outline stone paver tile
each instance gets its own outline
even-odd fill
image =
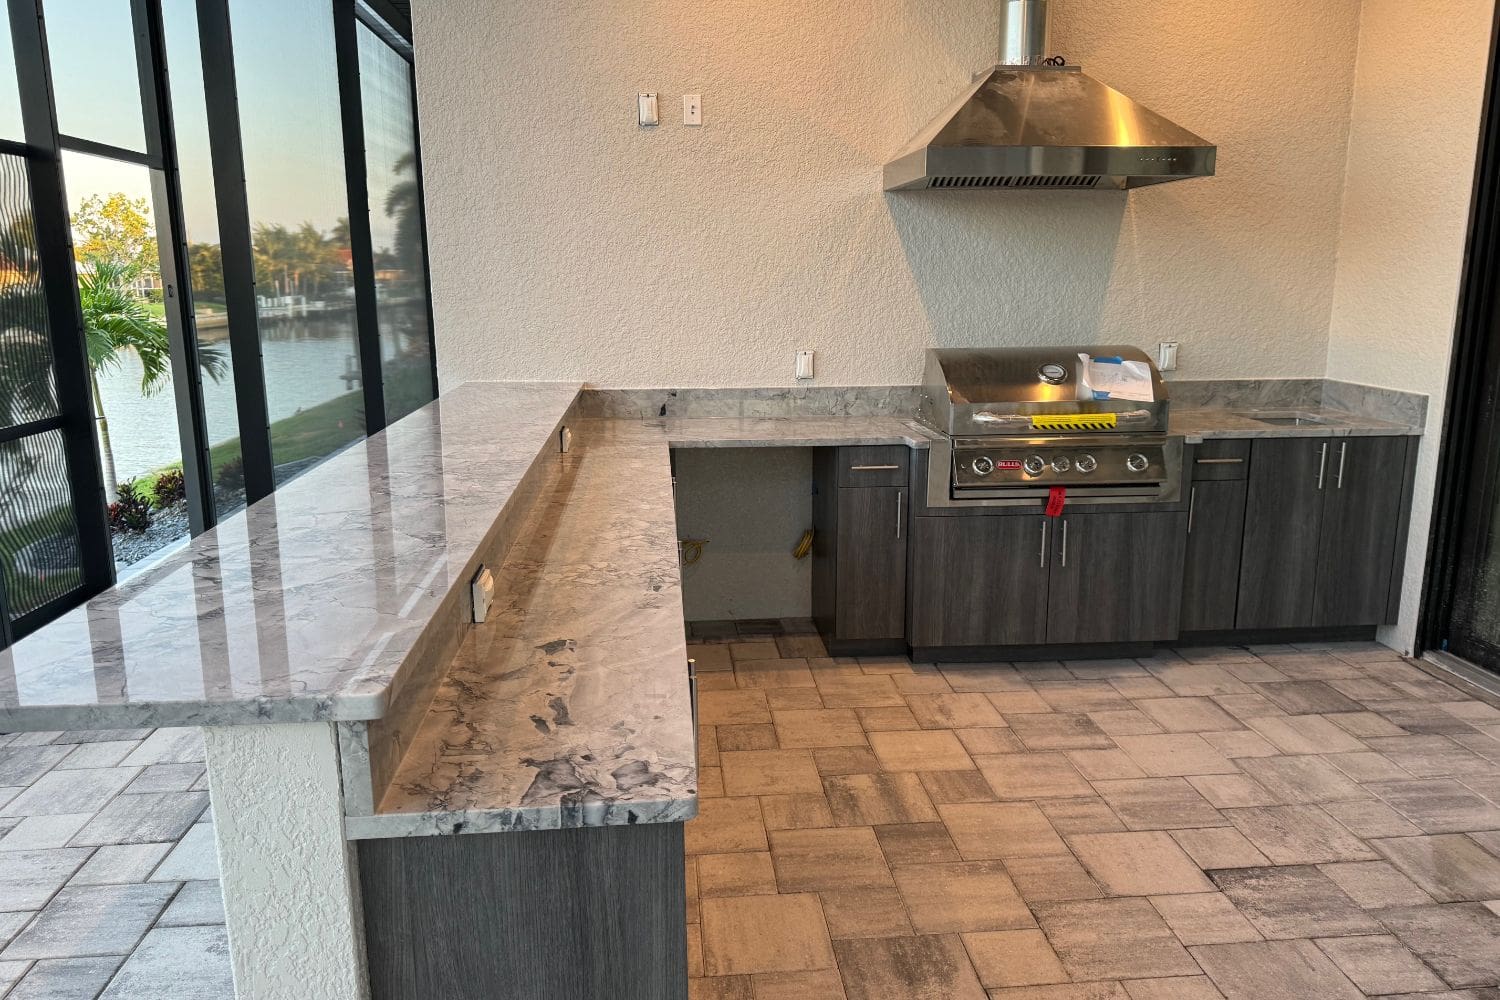
[[[1153,978],[1194,975],[1200,970],[1148,900],[1139,898],[1117,898],[1036,904],[1037,918],[1063,964],[1076,981]]]
[[[987,1000],[986,994],[976,977],[973,967],[959,937],[954,935],[840,940],[835,947],[848,1000]]]
[[[159,792],[178,792],[196,790],[195,784],[205,777],[206,769],[203,764],[191,763],[187,764],[160,764],[144,767],[139,774],[124,790],[122,794],[137,794]]]
[[[1500,861],[1469,837],[1459,834],[1373,840],[1370,844],[1396,867],[1439,902],[1483,901],[1500,898]]]
[[[140,941],[177,889],[173,884],[150,884],[146,885],[75,887],[61,890],[29,926],[0,953],[0,960],[16,960],[128,954]]]
[[[939,822],[935,823],[906,824],[875,826],[875,834],[888,864],[892,866],[900,865],[956,862],[962,860],[946,826]]]
[[[779,748],[775,728],[770,724],[745,724],[723,725],[716,727],[716,738],[720,751],[766,750]]]
[[[826,708],[868,708],[889,707],[904,708],[906,704],[902,695],[887,675],[831,676],[818,674],[815,680]]]
[[[1344,861],[1378,860],[1375,853],[1316,805],[1294,805],[1226,810],[1224,814],[1258,849],[1278,865],[1313,864]]]
[[[19,961],[7,962],[0,961],[0,995],[21,978],[30,967],[32,963]]]
[[[1451,833],[1477,831],[1500,830],[1500,808],[1452,778],[1371,783],[1368,787],[1426,833]]]
[[[1217,751],[1200,736],[1193,733],[1115,737],[1115,742],[1141,766],[1149,776],[1156,777],[1234,773],[1238,770],[1235,764]]]
[[[880,769],[880,764],[873,752],[867,747],[843,747],[839,748],[821,748],[813,751],[815,764],[820,774],[827,775],[861,773],[877,773]]]
[[[1312,941],[1275,941],[1199,946],[1192,949],[1192,956],[1228,1000],[1363,1000],[1364,995]]]
[[[81,998],[93,999],[109,982],[124,959],[118,956],[52,959],[36,962],[21,980],[7,996],[12,1000],[74,1000]],[[165,992],[164,997],[173,995]],[[224,960],[227,965],[227,953]]]
[[[1031,913],[1015,888],[1001,861],[979,861],[934,865],[900,866],[894,869],[895,879],[917,934],[939,934],[968,931],[999,930],[1036,926]]]
[[[1072,854],[1006,859],[1006,868],[1021,895],[1029,904],[1067,900],[1101,898],[1104,892]]]
[[[1222,1000],[1223,996],[1206,976],[1193,976],[1127,981],[1123,985],[1131,1000]]]
[[[791,972],[833,967],[834,957],[819,898],[812,894],[786,894],[705,899],[700,903],[704,970],[710,977],[773,972]]]
[[[1064,836],[1081,833],[1115,832],[1126,830],[1125,826],[1103,798],[1097,796],[1038,800],[1038,806],[1048,818],[1058,833]]]
[[[1089,716],[1101,730],[1112,737],[1130,735],[1158,734],[1162,732],[1161,728],[1144,713],[1132,708],[1128,709],[1088,713]]]
[[[1140,676],[1118,677],[1110,678],[1111,686],[1128,699],[1137,700],[1174,697],[1172,690],[1148,673]]]
[[[687,656],[695,661],[698,674],[733,670],[733,663],[728,644],[688,643]]]
[[[1411,780],[1411,775],[1381,754],[1371,751],[1350,753],[1334,754],[1327,755],[1325,759],[1357,782],[1406,781]]]
[[[1306,804],[1371,798],[1371,794],[1329,762],[1315,755],[1288,756],[1239,760],[1240,767],[1279,800],[1279,804]]]
[[[24,851],[66,847],[75,835],[94,818],[94,813],[86,812],[75,814],[49,815],[28,817],[17,822],[0,840],[0,853],[11,851]]]
[[[815,688],[782,688],[764,689],[768,707],[774,712],[778,710],[815,710],[824,708],[819,691]]]
[[[772,712],[777,738],[782,749],[802,749],[844,746],[865,746],[866,740],[857,715],[851,709],[809,709]]]
[[[975,764],[952,731],[933,730],[916,732],[886,732],[869,734],[870,743],[883,770],[901,772],[919,772],[974,769]]]
[[[757,690],[701,690],[699,696],[699,720],[701,724],[710,726],[742,724],[762,724],[771,722],[772,718],[764,692]]]
[[[233,986],[228,958],[227,934],[222,926],[195,926],[154,929],[124,965],[101,997],[110,1000],[190,1000],[233,996]]]
[[[1424,890],[1387,862],[1383,861],[1327,863],[1318,867],[1358,904],[1367,909],[1428,905],[1434,901]]]
[[[954,803],[995,801],[997,797],[993,789],[979,770],[922,772],[919,777],[931,801],[936,805]]]
[[[69,885],[94,885],[125,884],[145,882],[174,846],[168,843],[106,846],[98,848],[83,867],[70,880]]]
[[[947,729],[1001,727],[1006,725],[1000,714],[983,694],[973,693],[941,693],[937,694],[907,695],[906,702],[921,727],[925,729]]]
[[[1032,802],[994,802],[990,803],[948,804],[938,807],[941,818],[964,860],[990,860],[1064,854],[1068,849],[1044,815]]]
[[[4,749],[0,749],[0,787],[21,788],[29,786],[72,752],[72,746],[48,746],[18,747],[13,743]]]
[[[207,926],[225,923],[224,901],[220,884],[217,880],[187,882],[174,898],[157,922],[156,927],[181,926]]]
[[[1261,940],[1261,935],[1222,893],[1207,892],[1196,894],[1157,896],[1151,898],[1152,904],[1184,945],[1219,944]]]
[[[157,793],[119,796],[112,800],[70,842],[76,846],[99,846],[109,844],[164,842],[179,839],[208,807],[208,794],[201,792]]]
[[[1287,866],[1283,867],[1219,870],[1212,873],[1213,879],[1239,910],[1268,939],[1345,936],[1378,933],[1380,926],[1318,868],[1311,866]]]
[[[823,969],[802,972],[757,974],[751,978],[755,1000],[845,1000],[846,996],[839,973],[837,969]]]
[[[1184,777],[1131,779],[1095,782],[1094,786],[1126,827],[1133,830],[1160,830],[1202,828],[1228,825],[1226,818],[1207,801]]]
[[[1224,732],[1244,729],[1243,725],[1207,697],[1168,697],[1135,700],[1137,707],[1159,725],[1166,733],[1183,733]]]
[[[1256,693],[1239,694],[1214,696],[1212,700],[1229,714],[1244,723],[1251,719],[1277,717],[1285,716],[1285,712],[1263,695]]]
[[[1021,755],[996,755],[979,757],[975,762],[997,796],[1004,800],[1073,797],[1091,795],[1095,790],[1061,753],[1032,753]]]
[[[1053,712],[1053,708],[1039,695],[1028,687],[1024,689],[990,693],[987,698],[993,706],[1004,715],[1032,714]]]
[[[759,800],[753,797],[709,799],[700,801],[698,815],[686,823],[684,829],[687,855],[692,855],[747,851],[768,851],[768,843]]]
[[[902,898],[894,887],[831,890],[821,893],[824,913],[831,937],[835,939],[875,937],[880,938],[911,935],[912,930]]]
[[[778,657],[736,661],[734,673],[738,686],[742,689],[815,688],[814,676],[805,658],[782,658]]]
[[[1210,663],[1185,663],[1148,664],[1148,670],[1178,696],[1191,697],[1254,693],[1249,685],[1235,677],[1221,666]],[[1252,656],[1245,654],[1245,659],[1253,660]]]
[[[776,636],[775,643],[781,656],[791,658],[813,658],[826,657],[828,653],[821,637],[816,634],[797,634]]]
[[[31,911],[41,909],[83,864],[89,857],[89,850],[66,848],[32,851],[0,852],[0,885],[5,888],[0,894],[0,911]]]
[[[1015,733],[1029,750],[1040,751],[1079,749],[1114,749],[1114,740],[1099,727],[1086,713],[1051,713],[1046,714],[1020,714],[1006,718]]]
[[[1357,738],[1394,736],[1403,735],[1405,731],[1377,713],[1369,711],[1347,712],[1325,715],[1329,720]]]
[[[1452,904],[1408,907],[1372,911],[1381,923],[1430,966],[1451,986],[1456,988],[1490,986],[1500,983],[1500,916],[1478,903]]]
[[[917,774],[909,772],[828,776],[823,779],[824,787],[835,821],[842,826],[866,826],[905,823],[928,823],[938,821],[938,816]]]
[[[1037,693],[1058,713],[1084,714],[1093,712],[1118,711],[1134,708],[1133,703],[1107,682],[1082,682],[1072,680],[1065,682],[1038,681],[1032,684]]]
[[[954,691],[990,693],[995,692],[1030,691],[1029,684],[1014,666],[1003,663],[981,664],[955,664],[939,664],[939,670]]]
[[[1245,723],[1285,754],[1325,754],[1368,750],[1367,744],[1319,715],[1299,716],[1269,717],[1247,719]]]
[[[0,811],[2,815],[27,817],[97,812],[137,775],[137,769],[108,767],[62,771],[56,770],[41,777],[24,792],[13,799]]]
[[[1472,775],[1491,775],[1495,772],[1493,764],[1443,735],[1413,735],[1366,740],[1369,748],[1382,754],[1416,778],[1461,777]]]
[[[1203,870],[1265,866],[1271,863],[1239,830],[1229,827],[1170,831],[1171,835],[1194,862]]]
[[[133,767],[167,763],[202,763],[207,758],[201,728],[165,728],[156,730],[142,742],[140,746],[123,760],[122,765]]]
[[[797,794],[769,795],[760,797],[763,820],[767,831],[821,828],[835,826],[835,821],[827,799],[822,794],[801,793]]]
[[[778,892],[775,873],[769,852],[741,852],[737,853],[701,855],[697,858],[696,871],[700,898],[727,896],[773,894]]]
[[[980,755],[1023,753],[1026,749],[1017,736],[1008,728],[995,728],[974,728],[956,729],[955,733],[966,750],[971,756]]]
[[[139,741],[108,741],[82,744],[78,745],[60,762],[55,766],[57,770],[112,768],[120,764],[126,756],[139,746]]]
[[[890,675],[892,682],[903,695],[949,694],[954,692],[937,667],[929,667],[925,669],[918,669],[914,666],[912,673]]]
[[[151,877],[150,881],[157,882],[167,881],[179,882],[217,879],[220,875],[213,823],[202,823],[194,826],[186,833]]]
[[[757,659],[772,659],[779,658],[781,654],[773,638],[761,640],[733,642],[728,644],[731,660],[736,666],[741,661],[745,661]]]
[[[1105,891],[1114,896],[1138,896],[1212,892],[1214,886],[1198,867],[1166,832],[1153,831],[1078,835],[1069,838],[1068,845]]]
[[[1378,799],[1322,803],[1323,810],[1356,836],[1366,840],[1383,837],[1417,836],[1422,832],[1386,803]]]
[[[1275,756],[1280,752],[1262,737],[1249,730],[1232,732],[1213,732],[1200,734],[1210,745],[1227,758],[1234,759]]]
[[[823,785],[810,750],[721,751],[720,756],[725,791],[728,796],[769,795],[807,793],[823,793]]]
[[[1230,808],[1262,806],[1283,804],[1282,800],[1253,778],[1245,774],[1190,775],[1187,780],[1215,808]]]
[[[1371,995],[1385,995],[1406,992],[1424,992],[1444,989],[1445,984],[1392,935],[1373,935],[1369,936],[1318,939],[1316,943],[1360,989]]]
[[[1137,778],[1147,777],[1146,773],[1123,751],[1118,749],[1090,749],[1088,750],[1069,750],[1064,753],[1077,770],[1089,781]]]
[[[1255,689],[1280,707],[1289,715],[1305,715],[1361,712],[1364,706],[1340,693],[1321,680],[1255,684]]]
[[[825,829],[778,831],[770,834],[771,848],[778,886],[782,892],[827,891],[888,886],[892,884],[891,875],[873,831],[866,827],[837,827]],[[700,883],[703,875],[700,861]]]
[[[903,705],[899,707],[879,707],[854,709],[864,732],[900,732],[917,730],[921,728],[911,710]]]
[[[1034,929],[1003,931],[973,932],[962,935],[963,942],[982,985],[989,987],[1018,987],[1068,982],[1069,977],[1043,933]]]

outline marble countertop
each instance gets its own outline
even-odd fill
[[[1170,433],[1184,435],[1190,444],[1210,439],[1224,439],[1306,437],[1390,436],[1418,435],[1422,431],[1409,425],[1349,411],[1317,407],[1289,410],[1278,408],[1174,408],[1170,414]],[[1321,422],[1294,425],[1266,423],[1256,419],[1256,415],[1272,417],[1295,414],[1312,416]]]

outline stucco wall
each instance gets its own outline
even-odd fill
[[[1463,259],[1494,0],[1429,0],[1420,4],[1383,0],[1364,0],[1327,366],[1329,377],[1426,393],[1431,396],[1427,432],[1420,455],[1400,624],[1381,637],[1391,646],[1412,648],[1429,532],[1446,385]]]
[[[998,0],[735,0],[510,4],[448,0],[416,5],[415,21],[440,375],[445,386],[470,378],[580,378],[605,386],[790,384],[794,349],[817,349],[820,384],[910,383],[920,376],[921,350],[930,345],[1181,340],[1183,377],[1317,376],[1324,368],[1359,2],[1225,4],[1208,0],[1057,0],[1052,47],[1097,76],[1221,145],[1219,177],[1137,192],[881,193],[880,168],[998,52]],[[633,121],[636,92],[660,92],[665,125],[643,132]],[[703,94],[705,127],[680,126],[681,94]]]

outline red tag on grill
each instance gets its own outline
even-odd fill
[[[1045,511],[1046,516],[1054,518],[1062,516],[1066,500],[1066,487],[1051,487]]]

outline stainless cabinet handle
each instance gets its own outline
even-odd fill
[[[1196,488],[1195,486],[1190,489],[1190,498],[1189,515],[1187,527],[1188,534],[1193,533],[1195,515],[1196,497]]]
[[[895,536],[898,540],[902,537],[903,517],[902,519],[903,501],[903,491],[898,491],[896,495],[896,529]]]
[[[1341,443],[1339,462],[1336,478],[1336,488],[1341,490],[1343,481],[1347,455],[1347,442]]]
[[[1320,452],[1320,460],[1317,484],[1317,489],[1321,491],[1324,487],[1328,447],[1328,443],[1324,442],[1321,447]]]
[[[1065,518],[1062,522],[1062,538],[1061,567],[1066,569],[1068,562],[1068,522]]]
[[[1244,464],[1245,458],[1200,458],[1196,460],[1196,464],[1212,465],[1225,464]]]
[[[1041,527],[1041,537],[1040,560],[1039,564],[1041,568],[1046,568],[1047,562],[1048,520],[1044,518]]]
[[[902,467],[897,464],[882,464],[878,465],[855,465],[850,467],[850,470],[859,472],[868,471],[894,471],[898,470]]]

